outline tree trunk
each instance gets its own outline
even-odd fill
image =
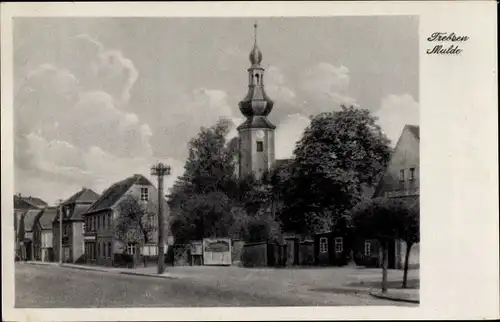
[[[387,291],[387,276],[388,256],[388,248],[389,246],[387,241],[384,241],[382,248],[383,248],[383,252],[382,267],[383,268],[382,273],[382,293],[386,293]]]
[[[413,243],[410,243],[406,242],[407,247],[406,248],[405,261],[404,268],[404,272],[402,288],[407,288],[407,279],[409,262],[410,252],[413,245]]]

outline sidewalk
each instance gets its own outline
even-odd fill
[[[77,264],[65,263],[60,264],[56,262],[29,261],[24,263],[26,263],[31,265],[50,266],[64,267],[69,268],[82,270],[93,271],[97,271],[101,272],[112,273],[126,275],[131,275],[152,277],[161,278],[172,279],[176,278],[171,274],[167,272],[159,276],[156,272],[156,267],[147,271],[141,271],[136,268],[131,269],[129,268],[121,268],[100,266],[88,265],[81,265]]]

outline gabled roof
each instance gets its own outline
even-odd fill
[[[420,139],[419,132],[419,126],[411,125],[406,125],[405,128],[409,130],[417,139]]]
[[[398,147],[399,143],[405,132],[409,132],[410,133],[419,141],[420,137],[419,136],[419,126],[406,124],[404,127],[396,145],[391,151],[391,159],[396,151],[397,147]],[[391,160],[387,163],[387,167],[384,171],[384,174],[381,176],[379,181],[375,188],[374,193],[373,191],[372,197],[376,197],[380,195],[381,191],[386,183],[384,180],[386,177],[387,172],[391,163]]]
[[[82,214],[85,213],[90,206],[89,204],[76,204],[74,211],[71,218],[74,220],[78,220],[83,218]]]
[[[99,199],[99,194],[90,189],[84,188],[82,188],[82,189],[67,199],[63,202],[63,205],[67,205],[75,203],[92,203]]]
[[[41,199],[37,197],[14,195],[14,209],[29,208],[42,208],[47,206],[47,203]]]
[[[48,207],[43,210],[43,212],[38,215],[37,221],[39,222],[42,229],[51,229],[52,227],[52,223],[54,219],[58,214],[58,212],[57,207]]]
[[[34,230],[33,229],[33,227],[36,220],[40,213],[44,211],[43,209],[29,209],[24,215],[24,228],[26,232]]]
[[[98,200],[93,203],[87,210],[85,214],[109,209],[115,205],[125,194],[134,184],[141,185],[153,185],[144,175],[136,174],[132,176],[125,179],[114,184],[102,193]]]

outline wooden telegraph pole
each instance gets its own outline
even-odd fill
[[[170,174],[171,167],[160,162],[159,163],[151,167],[151,174],[158,177],[158,267],[157,274],[163,274],[164,272],[164,222],[163,205],[164,201],[163,188],[163,177]]]
[[[63,204],[62,206],[63,200],[59,200],[58,202],[59,214],[59,264],[61,265],[63,261],[62,262],[63,252],[63,235],[62,237],[63,229],[62,227],[63,223]]]

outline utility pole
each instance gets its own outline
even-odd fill
[[[58,201],[59,215],[59,262],[60,266],[62,264],[63,250],[62,242],[63,240],[62,234],[63,230],[62,228],[63,222],[63,211],[62,200],[60,200]]]
[[[159,163],[151,167],[151,174],[158,177],[158,267],[157,274],[163,274],[164,272],[164,223],[163,204],[164,200],[163,189],[163,177],[170,174],[171,167],[160,162]]]

